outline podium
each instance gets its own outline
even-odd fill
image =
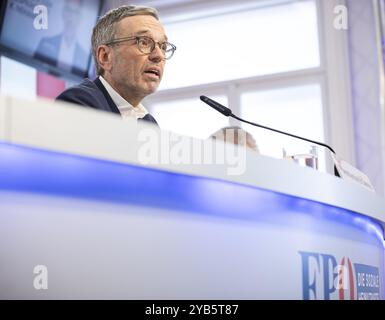
[[[137,158],[144,141],[142,131],[153,129],[126,122],[113,115],[69,105],[22,101],[7,97],[0,98],[0,258],[2,269],[0,276],[0,299],[341,299],[385,299],[384,254],[385,199],[359,186],[309,168],[247,151],[242,173],[230,174],[228,165],[215,163],[174,163],[163,161],[145,164]]]

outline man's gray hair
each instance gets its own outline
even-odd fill
[[[158,13],[156,9],[150,7],[130,5],[124,5],[114,9],[110,10],[103,16],[99,19],[97,23],[93,29],[91,41],[92,45],[92,50],[96,68],[97,75],[103,75],[104,71],[102,67],[99,64],[97,58],[97,48],[102,45],[114,39],[117,30],[116,26],[118,22],[127,17],[139,15],[150,15],[159,20]]]

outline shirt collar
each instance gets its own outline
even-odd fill
[[[99,76],[99,78],[105,88],[118,108],[123,118],[128,117],[143,118],[148,112],[144,106],[141,103],[136,107],[133,106],[120,95],[102,76]]]

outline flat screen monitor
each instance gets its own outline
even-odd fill
[[[102,0],[8,0],[3,3],[1,17],[0,50],[1,54],[65,78],[83,78],[88,76],[92,60],[91,49],[91,37],[92,29],[96,22],[102,5]]]

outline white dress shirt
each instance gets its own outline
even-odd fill
[[[128,118],[137,120],[139,118],[143,118],[148,112],[145,107],[141,104],[140,104],[136,107],[133,106],[128,102],[115,90],[112,87],[102,76],[99,76],[100,81],[101,81],[108,93],[111,97],[113,101],[116,105],[123,119],[127,119]]]

